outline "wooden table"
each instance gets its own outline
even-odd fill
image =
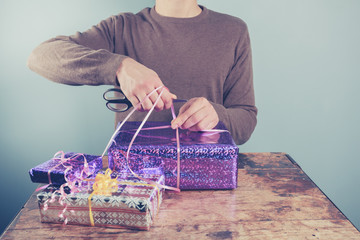
[[[2,235],[1,239],[86,239],[90,238],[127,239],[360,239],[360,233],[288,155],[284,153],[248,153],[240,155],[238,165],[238,186],[237,190],[213,191],[185,191],[178,193],[166,191],[160,211],[150,231],[140,231],[81,226],[41,223],[36,198],[36,193],[33,193],[28,201]]]

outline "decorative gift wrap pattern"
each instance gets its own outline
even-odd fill
[[[143,230],[149,230],[154,218],[156,215],[162,199],[162,190],[155,185],[148,184],[128,173],[114,173],[111,175],[117,177],[119,182],[117,191],[108,196],[93,194],[91,200],[91,212],[94,222],[94,226],[129,228]],[[53,192],[60,188],[51,185],[37,195],[41,218],[41,222],[63,223],[66,218],[67,224],[86,225],[91,226],[89,203],[88,199],[91,194],[91,185],[94,183],[84,181],[81,192],[74,193],[68,193],[63,201],[59,201],[61,194]],[[154,174],[143,174],[140,176],[160,184],[164,184],[164,175]],[[67,210],[61,215],[65,205]],[[51,201],[52,196],[54,200]]]
[[[180,137],[180,189],[234,189],[237,185],[237,166],[238,148],[234,142],[229,132],[194,132],[179,129]],[[155,167],[159,166],[164,168],[165,180],[165,185],[172,186],[176,186],[177,176],[177,151],[175,130],[170,128],[158,129],[153,128],[169,125],[164,122],[147,122],[139,133],[130,150],[129,165],[137,171],[145,167]],[[141,122],[126,122],[121,129],[108,151],[109,167],[112,169],[123,169],[126,164],[125,156],[130,142],[135,132],[139,126]],[[226,130],[225,126],[220,122],[216,129]]]
[[[64,156],[55,157],[31,169],[29,172],[32,182],[41,183],[50,183],[56,185],[60,185],[66,183],[65,176],[66,171],[66,177],[71,179],[76,178],[80,178],[80,174],[84,174],[85,160],[86,159],[88,166],[88,170],[87,168],[88,175],[95,173],[101,169],[102,169],[102,158],[99,156],[69,152],[64,154]],[[87,177],[86,175],[82,177]]]

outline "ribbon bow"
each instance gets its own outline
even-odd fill
[[[111,169],[107,169],[104,175],[100,173],[96,175],[94,184],[93,185],[93,191],[88,198],[89,209],[89,213],[91,226],[94,226],[94,221],[91,206],[91,200],[92,196],[96,194],[99,195],[110,196],[111,194],[112,193],[117,191],[119,182],[115,179],[111,179],[111,173],[112,173]]]
[[[95,178],[95,182],[93,185],[93,193],[91,194],[95,194],[109,196],[112,194],[110,193],[116,192],[118,189],[118,181],[115,179],[111,179],[111,173],[112,173],[111,169],[107,169],[105,173],[106,174],[100,174],[102,173],[97,174]]]

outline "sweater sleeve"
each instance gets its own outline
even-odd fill
[[[74,35],[70,36],[59,36],[44,42],[34,49],[28,59],[27,65],[32,70],[46,78],[59,83],[71,85],[117,85],[116,72],[122,61],[126,56],[114,53],[115,49],[115,29],[122,25],[122,15],[111,17],[103,21],[84,32],[78,32]]]
[[[237,145],[238,144],[244,144],[249,139],[255,128],[257,121],[257,109],[255,105],[254,89],[253,84],[252,56],[248,32],[246,31],[243,37],[239,41],[236,49],[235,58],[235,62],[225,81],[223,97],[224,101],[223,105],[212,103],[219,116],[219,120],[222,121],[231,133]]]

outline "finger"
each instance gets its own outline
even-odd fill
[[[170,98],[173,99],[177,99],[177,96],[175,94],[171,93],[169,89],[168,88],[164,86],[163,89],[164,87],[164,94],[170,94]]]
[[[143,111],[142,107],[143,106],[139,105],[139,101],[137,97],[136,96],[132,96],[127,99],[131,102],[131,103],[134,108],[136,108],[137,111]]]
[[[187,121],[188,117],[189,118],[195,113],[201,109],[205,106],[203,102],[203,100],[196,99],[195,101],[190,101],[185,104],[179,111],[179,113],[178,117],[174,120],[173,120],[171,124],[174,129],[178,127],[183,125],[183,123]]]
[[[195,99],[191,99],[183,105],[179,110],[179,115],[183,114],[184,112],[188,110],[189,106],[190,108],[194,102],[195,101],[196,101]]]
[[[156,91],[154,91],[149,97],[152,103],[152,104],[156,104],[155,103],[157,100],[159,96],[159,93]],[[157,111],[160,111],[164,109],[164,104],[161,97],[160,98],[157,103],[155,107],[156,112]]]
[[[180,115],[185,111],[191,106],[190,103],[191,102],[188,102],[186,103],[180,108],[179,113],[177,117],[171,121],[171,128],[174,129],[175,129],[181,126],[180,122],[183,122],[178,118],[182,116]]]
[[[216,120],[209,120],[209,118],[204,118],[204,119],[200,121],[200,122],[193,126],[189,128],[188,129],[188,130],[193,131],[203,131],[212,129],[217,125],[218,121]]]
[[[142,107],[144,111],[148,111],[152,108],[153,104],[151,100],[149,98],[145,93],[141,93],[136,97],[140,100],[141,104]]]
[[[189,129],[193,127],[194,128],[198,131],[201,129],[205,129],[207,126],[209,122],[209,118],[208,113],[206,110],[206,108],[202,108],[200,109],[189,117],[181,126],[182,129]]]
[[[177,96],[174,94],[170,93],[168,89],[166,88],[165,88],[161,97],[164,104],[164,109],[170,109],[173,102],[172,101],[173,99],[177,99]]]
[[[208,104],[198,112],[194,114],[204,114],[204,117],[196,124],[188,128],[191,131],[202,131],[212,129],[218,124],[219,120],[218,114],[217,113],[214,108],[211,104]],[[198,116],[200,120],[200,118],[202,117]]]

